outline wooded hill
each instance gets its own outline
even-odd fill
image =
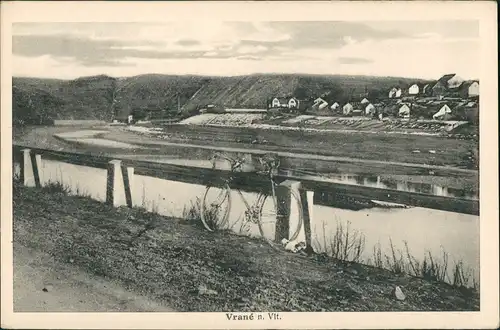
[[[104,75],[85,77],[72,80],[66,80],[13,77],[13,123],[28,122],[40,123],[52,119],[89,119],[110,120],[114,118],[123,118],[132,113],[154,113],[156,117],[178,116],[178,108],[184,115],[208,104],[214,104],[230,108],[266,108],[267,99],[276,96],[294,96],[300,99],[308,99],[322,97],[328,101],[344,102],[366,96],[372,99],[386,96],[390,88],[396,85],[407,85],[418,80],[407,78],[359,76],[284,74],[258,74],[232,77],[184,76],[149,74],[123,78],[115,78]]]

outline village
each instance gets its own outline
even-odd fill
[[[465,80],[455,74],[447,74],[435,81],[426,83],[416,82],[407,86],[395,86],[388,90],[384,96],[380,96],[370,99],[367,93],[355,97],[351,96],[343,102],[327,95],[310,99],[299,99],[293,96],[271,98],[268,102],[267,110],[294,113],[311,113],[316,115],[354,117],[358,116],[373,117],[381,120],[387,117],[399,118],[409,120],[410,118],[420,120],[436,120],[445,121],[449,120],[466,121],[477,123],[479,116],[479,82],[475,80]]]

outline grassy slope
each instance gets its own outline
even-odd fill
[[[62,193],[44,191],[34,188],[14,186],[14,245],[21,245],[51,254],[57,260],[83,269],[95,275],[119,281],[130,290],[164,301],[179,311],[377,311],[479,310],[479,297],[470,291],[459,290],[442,283],[434,283],[403,275],[396,275],[384,270],[355,264],[347,267],[322,256],[304,256],[274,250],[262,242],[224,232],[209,233],[185,221],[163,217],[135,209],[117,209],[83,197],[70,197]],[[397,301],[391,293],[395,286],[400,286],[406,295],[406,301]],[[201,284],[218,293],[213,295],[200,295],[198,289]],[[132,242],[132,237],[148,224],[153,228]]]
[[[113,92],[117,79],[105,76],[96,76],[77,79],[69,81],[48,79],[17,78],[13,78],[13,118],[23,118],[30,113],[43,114],[52,119],[89,119],[110,120],[112,112],[111,105]],[[31,98],[31,105],[24,100]]]
[[[254,108],[265,108],[267,98],[278,95],[294,95],[301,98],[309,98],[323,96],[328,100],[345,101],[352,95],[356,98],[367,91],[372,96],[388,90],[394,84],[408,85],[414,79],[404,78],[345,76],[299,75],[287,74],[260,74],[232,77],[174,76],[150,74],[118,79],[103,75],[90,77],[84,77],[69,81],[50,79],[24,78],[13,78],[13,106],[14,116],[18,116],[24,112],[49,112],[52,119],[111,119],[114,111],[122,117],[128,115],[133,109],[152,110],[165,110],[173,113],[177,113],[177,96],[184,112],[211,103],[221,104],[227,107]],[[34,106],[28,107],[22,100],[31,94]],[[46,94],[51,98],[44,100],[40,93]]]

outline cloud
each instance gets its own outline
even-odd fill
[[[260,61],[264,59],[262,57],[247,55],[242,55],[244,56],[239,56],[235,58],[238,60],[245,60],[256,61]]]
[[[285,72],[408,75],[419,77],[439,75],[444,71],[464,71],[463,76],[478,70],[476,62],[480,45],[478,35],[478,23],[473,21],[351,22],[325,21],[221,22],[211,20],[203,22],[203,29],[198,25],[187,25],[183,22],[149,23],[14,23],[13,28],[13,50],[16,72],[28,72],[25,66],[49,63],[51,70],[45,71],[53,76],[64,75],[63,69],[92,74],[105,71],[110,74],[135,73],[157,72],[181,74],[188,69],[199,74],[222,74],[258,72]],[[38,68],[32,72],[42,72]]]
[[[190,46],[199,45],[200,43],[199,41],[192,39],[181,39],[177,41],[176,44],[182,46]]]
[[[144,45],[118,40],[96,40],[80,37],[75,37],[64,35],[18,35],[13,37],[13,45],[12,50],[14,55],[18,55],[26,57],[36,57],[48,55],[54,58],[71,58],[75,61],[85,66],[101,66],[107,64],[111,66],[115,66],[120,65],[122,59],[127,58],[172,59],[197,58],[207,57],[214,58],[229,58],[237,55],[231,51],[221,52],[207,52],[203,50],[154,50],[163,48],[158,46],[154,48],[155,42],[147,42],[151,45]]]
[[[367,58],[353,57],[339,57],[337,60],[338,63],[345,64],[362,64],[371,63],[374,61],[372,60]]]
[[[238,53],[247,54],[262,53],[267,51],[269,49],[266,47],[261,45],[257,45],[255,46],[242,46],[237,49],[237,51]]]

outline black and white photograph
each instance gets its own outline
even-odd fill
[[[385,10],[353,3],[333,4],[294,3],[214,5],[213,16],[202,3],[111,3],[81,4],[81,11],[64,4],[47,3],[45,16],[34,12],[22,15],[19,11],[28,5],[8,3],[1,14],[9,19],[7,32],[3,31],[2,68],[7,55],[9,72],[2,72],[2,180],[2,251],[2,268],[12,265],[8,276],[2,276],[2,292],[9,285],[10,319],[24,325],[22,315],[66,317],[65,328],[79,326],[73,313],[142,313],[139,326],[147,326],[149,312],[164,316],[163,327],[170,316],[208,329],[210,318],[225,328],[301,328],[338,318],[334,327],[350,328],[366,312],[395,312],[374,317],[371,327],[401,327],[403,323],[384,323],[399,312],[426,312],[444,321],[426,326],[444,327],[447,312],[467,323],[481,319],[467,315],[484,313],[486,325],[498,325],[498,223],[496,33],[495,15],[487,15],[496,3],[433,4],[380,4]],[[124,325],[122,316],[114,314],[113,322]],[[350,318],[349,324],[340,322],[340,314]],[[14,324],[2,319],[2,329]],[[299,315],[310,315],[298,324]]]

